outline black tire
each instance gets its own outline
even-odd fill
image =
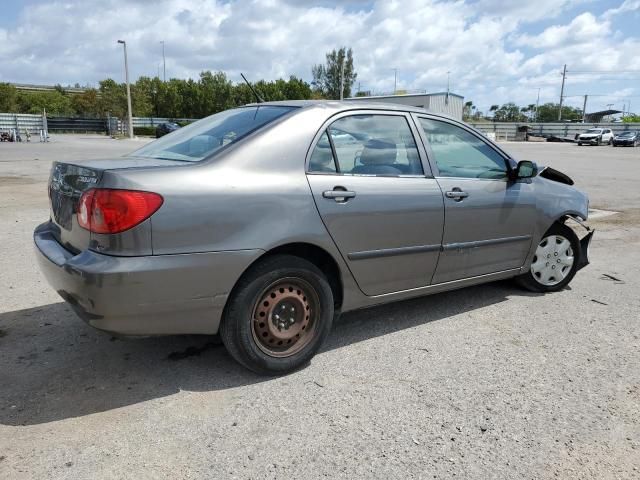
[[[574,260],[570,271],[562,281],[554,285],[545,285],[539,282],[531,270],[517,277],[516,282],[522,287],[530,291],[541,293],[553,292],[561,290],[568,285],[576,274],[581,253],[580,241],[574,231],[566,225],[559,223],[554,223],[543,236],[540,243],[546,238],[551,235],[556,235],[564,237],[570,242]]]
[[[578,146],[582,146],[582,143],[580,142],[578,142]]]
[[[299,257],[288,255],[274,255],[265,259],[252,267],[243,275],[234,289],[226,307],[220,330],[221,339],[231,356],[245,367],[261,375],[281,375],[295,370],[307,364],[319,350],[331,330],[334,314],[334,302],[332,290],[324,274],[313,264]],[[285,352],[275,352],[269,353],[265,350],[278,347],[265,345],[261,335],[256,334],[260,328],[267,330],[274,328],[283,333],[275,324],[273,312],[269,312],[264,323],[257,319],[256,311],[262,307],[263,295],[268,294],[270,288],[278,288],[280,282],[287,282],[293,285],[297,283],[307,295],[313,307],[307,310],[315,313],[310,321],[310,315],[306,316],[308,329],[298,335],[290,349],[304,338],[305,342],[301,343],[299,349],[289,355]],[[291,319],[293,325],[299,327],[298,320]],[[275,300],[272,309],[276,309]],[[274,321],[273,327],[268,321]],[[304,317],[299,322],[304,323]]]
[[[612,145],[613,143],[613,138],[610,138],[608,142],[608,145]]]
[[[596,146],[600,146],[601,144],[601,137],[598,137],[597,141],[596,142]]]

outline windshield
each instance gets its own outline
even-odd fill
[[[159,139],[130,154],[130,156],[194,162],[199,161],[211,155],[223,147],[237,141],[245,136],[284,115],[297,107],[267,105],[263,106],[242,107],[221,112],[205,118],[183,128],[179,129]]]
[[[602,132],[602,130],[600,129],[590,129],[586,131],[586,133],[591,134],[598,134]]]
[[[621,137],[634,136],[635,134],[635,132],[629,131],[627,132],[623,132],[619,134],[617,135]]]

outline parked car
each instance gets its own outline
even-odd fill
[[[601,128],[592,128],[583,133],[578,136],[577,142],[580,147],[583,144],[595,145],[599,145],[603,143],[607,144],[611,144],[613,141],[613,134],[611,129]]]
[[[617,146],[630,146],[635,147],[640,144],[640,131],[625,131],[614,136],[612,143],[614,147]]]
[[[169,122],[159,124],[156,128],[156,138],[159,138],[180,128],[181,128],[177,123]]]
[[[535,293],[562,290],[588,261],[588,245],[594,232],[578,235],[567,223],[587,229],[588,199],[565,174],[526,160],[518,161],[478,131],[461,122],[414,107],[376,103],[291,101],[255,104],[218,113],[153,142],[123,158],[54,162],[49,183],[50,219],[36,228],[34,235],[40,266],[52,287],[92,326],[112,332],[135,335],[219,333],[230,354],[244,366],[262,374],[281,374],[306,364],[322,346],[337,313],[512,277]]]

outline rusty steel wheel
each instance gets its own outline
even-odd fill
[[[319,309],[319,299],[313,287],[307,282],[300,278],[285,278],[277,281],[268,286],[259,296],[252,309],[252,335],[258,347],[267,355],[278,358],[291,356],[303,349],[314,337],[318,321]]]
[[[220,336],[229,353],[240,363],[258,374],[275,375],[289,373],[307,364],[319,350],[329,334],[335,313],[333,291],[324,273],[314,264],[303,258],[285,254],[278,254],[267,257],[249,268],[236,285],[228,301],[220,328]]]

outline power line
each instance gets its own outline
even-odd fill
[[[640,73],[640,70],[589,70],[579,71],[571,70],[567,70],[567,73],[582,74],[592,74],[613,73],[613,74],[620,73]]]

